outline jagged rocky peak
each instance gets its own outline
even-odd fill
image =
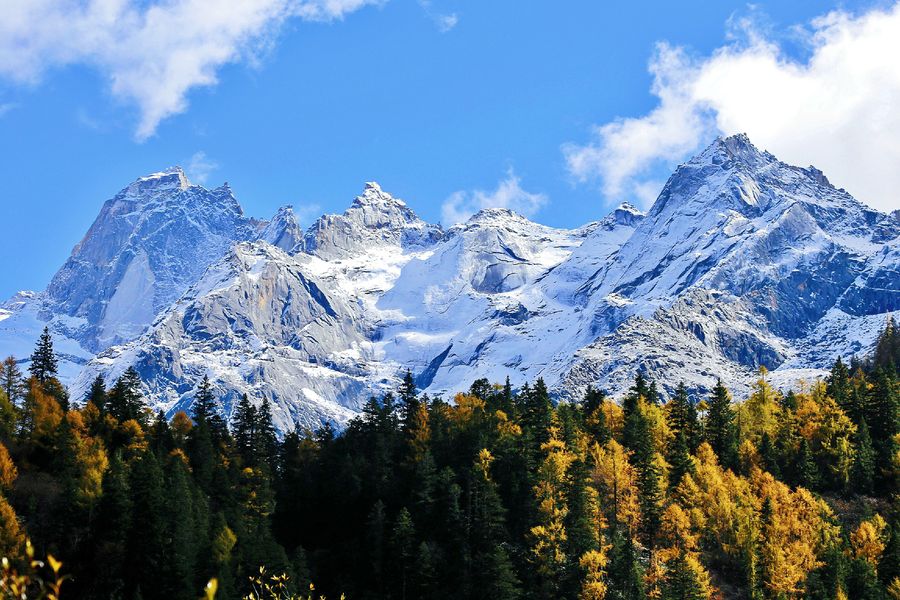
[[[752,168],[756,168],[778,160],[768,152],[759,150],[751,141],[745,132],[725,137],[719,137],[703,152],[690,162],[704,162],[709,160],[715,164],[725,164],[731,161],[736,161]]]
[[[812,165],[811,165],[803,171],[813,180],[818,184],[824,186],[829,187],[833,187],[829,180],[821,170]]]
[[[507,226],[515,223],[518,224],[537,225],[526,217],[508,208],[501,208],[494,207],[490,208],[483,208],[474,214],[466,221],[459,225],[465,228],[475,226]]]
[[[401,200],[382,190],[377,183],[367,182],[362,194],[356,197],[346,211],[339,215],[322,215],[306,232],[304,238],[304,250],[325,259],[338,259],[350,257],[387,245],[398,246],[402,249],[426,247],[438,241],[444,234],[439,226],[424,222]]]
[[[634,226],[640,222],[645,217],[645,213],[627,201],[622,203],[615,209],[610,214],[607,218],[618,225],[629,226]]]
[[[355,198],[344,215],[352,217],[362,222],[366,227],[403,226],[420,222],[418,216],[401,200],[382,190],[379,184],[375,182],[366,182],[364,188],[363,193]]]
[[[291,205],[287,205],[279,208],[275,215],[264,227],[257,238],[290,253],[303,243],[303,232],[301,228]]]
[[[229,187],[224,186],[211,190],[190,183],[181,168],[173,167],[137,179],[105,203],[84,238],[75,247],[69,259],[55,275],[47,289],[49,299],[55,304],[53,311],[84,319],[84,325],[78,335],[83,346],[95,351],[134,337],[150,324],[158,313],[174,301],[215,261],[236,241],[253,238],[257,223],[246,217]]]
[[[132,183],[123,191],[130,195],[144,195],[151,192],[169,192],[173,190],[183,191],[191,187],[191,183],[180,166],[173,166],[158,172],[149,174],[139,178]]]

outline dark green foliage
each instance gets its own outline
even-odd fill
[[[166,517],[167,504],[163,489],[164,485],[163,474],[155,453],[148,451],[142,454],[132,467],[130,485],[132,503],[131,512],[131,526],[128,534],[126,568],[126,593],[135,594],[139,589],[143,598],[152,599],[157,598],[161,600],[166,597],[160,588],[159,574],[165,569],[169,550],[163,525]]]
[[[139,375],[133,367],[129,367],[121,377],[116,381],[107,398],[107,411],[119,421],[136,420],[142,423],[145,418],[145,406],[141,391],[141,383]]]
[[[597,442],[602,445],[611,439],[612,435],[606,422],[606,415],[604,411],[605,394],[589,385],[586,390],[582,404],[584,414],[585,428]]]
[[[797,456],[795,469],[797,484],[808,489],[813,490],[817,489],[820,481],[820,474],[818,468],[806,439],[804,437],[801,441]]]
[[[193,417],[195,422],[198,426],[203,426],[208,429],[211,441],[216,444],[222,441],[227,435],[227,427],[221,414],[221,410],[208,376],[204,375],[197,388],[192,406]]]
[[[668,570],[661,586],[661,599],[666,600],[706,600],[708,596],[708,591],[702,582],[698,580],[696,573],[689,568],[685,556],[681,554],[674,558],[667,567]]]
[[[237,451],[243,458],[245,463],[249,465],[255,464],[256,452],[256,431],[257,421],[256,408],[250,403],[248,395],[243,394],[234,412],[232,420],[232,425],[233,435]]]
[[[849,560],[845,581],[847,597],[856,600],[885,600],[884,588],[880,583],[873,567],[868,561],[859,558]]]
[[[106,390],[106,383],[102,375],[97,375],[92,382],[90,387],[84,398],[85,403],[93,403],[102,415],[106,410],[107,393]]]
[[[131,529],[132,499],[128,469],[119,455],[112,457],[110,467],[103,479],[104,493],[95,518],[91,545],[93,550],[91,564],[93,568],[91,572],[94,576],[89,578],[89,598],[112,598],[123,597],[125,591],[127,574],[125,568],[128,553],[129,533]]]
[[[867,423],[863,417],[858,429],[856,439],[856,450],[851,478],[852,489],[857,493],[868,494],[872,493],[876,474],[876,456],[872,444]]]
[[[619,600],[643,600],[647,598],[644,585],[643,571],[637,556],[634,541],[616,531],[613,535],[609,558],[608,573],[610,584],[607,597]]]
[[[633,452],[633,462],[638,474],[638,490],[642,517],[641,526],[645,542],[652,546],[654,539],[659,528],[663,507],[661,472],[655,460],[655,449],[649,423],[639,404],[639,398],[644,398],[644,393],[651,393],[652,388],[648,387],[642,375],[638,374],[635,384],[623,403],[624,418],[623,431],[623,445]]]
[[[410,585],[414,572],[416,541],[415,528],[409,511],[405,507],[400,510],[395,520],[391,533],[389,546],[393,565],[393,590],[396,597],[402,600],[416,596]]]
[[[293,592],[307,593],[310,581],[325,596],[374,599],[509,600],[544,597],[576,600],[586,580],[580,558],[590,551],[606,551],[609,561],[601,577],[611,599],[705,598],[705,569],[723,597],[768,598],[764,542],[780,530],[769,498],[752,508],[753,519],[736,524],[756,537],[727,555],[718,540],[697,529],[699,548],[672,547],[661,514],[673,502],[688,502],[690,487],[675,488],[702,458],[693,456],[700,441],[707,441],[723,467],[736,468],[738,434],[729,394],[720,382],[713,391],[702,428],[685,386],[679,386],[664,410],[674,436],[666,447],[655,448],[657,388],[641,374],[624,400],[621,432],[605,420],[616,412],[602,392],[588,388],[580,404],[554,406],[543,380],[515,391],[480,379],[472,384],[465,410],[419,393],[409,371],[395,395],[369,399],[359,416],[341,429],[327,422],[315,431],[296,429],[276,437],[272,407],[266,399],[239,398],[228,432],[209,379],[200,382],[194,401],[194,424],[145,413],[137,374],[132,368],[107,392],[102,377],[95,380],[86,398],[103,412],[75,409],[38,440],[29,435],[3,441],[20,472],[13,486],[3,491],[40,552],[53,552],[76,577],[66,583],[63,599],[196,599],[208,577],[219,578],[219,600],[237,600],[248,593],[247,578],[265,564],[270,573],[289,573]],[[789,484],[809,487],[834,506],[843,531],[816,555],[817,565],[802,583],[805,598],[834,598],[840,588],[851,598],[887,598],[887,587],[900,573],[900,508],[893,462],[898,386],[896,373],[874,360],[847,368],[837,361],[828,382],[829,392],[859,427],[851,442],[851,483],[839,491],[828,481],[830,464],[815,455],[822,444],[803,430],[795,408],[802,396],[785,396],[775,435],[762,434],[755,448],[765,469]],[[887,519],[886,547],[876,565],[854,557],[848,537],[863,513],[877,512]],[[608,471],[627,472],[628,491],[639,503],[642,528],[631,538],[614,515],[617,506],[606,495]],[[535,525],[560,526],[559,558],[538,574],[534,540],[553,540],[533,533]],[[110,460],[97,491],[86,496],[84,474],[97,450]],[[610,464],[611,439],[627,447],[629,463]],[[37,389],[64,399],[66,390],[51,375]],[[13,424],[28,431],[28,410],[13,412]],[[668,461],[668,486],[662,480],[659,453]]]
[[[43,385],[49,379],[56,376],[58,368],[58,362],[53,349],[52,335],[50,335],[48,327],[45,326],[43,331],[31,356],[28,369],[31,375]]]
[[[0,366],[0,386],[6,395],[7,399],[15,406],[19,404],[23,398],[27,390],[26,382],[15,358],[11,356],[5,359]]]
[[[781,478],[782,474],[778,459],[778,454],[776,450],[775,445],[768,433],[763,433],[758,449],[763,468],[777,478]],[[806,450],[808,456],[809,450],[807,443]],[[794,471],[796,472],[796,466]]]
[[[705,438],[719,458],[722,465],[727,468],[736,469],[737,465],[738,445],[738,434],[735,422],[735,414],[731,404],[731,398],[727,390],[719,379],[713,389],[709,404],[704,431]]]
[[[693,462],[691,459],[685,434],[679,431],[676,435],[669,452],[668,461],[670,465],[669,474],[669,484],[671,488],[676,488],[686,474],[693,473]]]
[[[900,365],[900,331],[898,328],[893,316],[889,316],[884,329],[881,334],[877,343],[873,359],[875,367],[895,374]]]
[[[700,426],[696,407],[689,397],[683,382],[680,382],[669,404],[667,418],[670,427],[675,434],[683,434],[685,443],[689,451],[695,451],[701,440]]]

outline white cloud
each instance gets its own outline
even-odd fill
[[[305,203],[293,207],[294,214],[297,219],[298,223],[302,225],[312,223],[316,219],[323,214],[321,205],[317,203]]]
[[[788,163],[819,166],[835,185],[842,186],[861,200],[883,210],[900,208],[900,110],[900,73],[895,58],[900,55],[900,3],[891,8],[854,15],[838,10],[812,21],[807,27],[794,30],[803,32],[808,56],[801,60],[789,58],[771,36],[760,32],[746,19],[735,23],[740,37],[705,57],[691,58],[684,49],[660,43],[649,67],[654,79],[651,92],[660,99],[656,107],[642,117],[621,119],[594,127],[590,143],[562,146],[570,173],[581,182],[598,179],[608,197],[646,195],[648,177],[654,168],[683,160],[716,134],[746,132],[757,146],[767,149]]]
[[[447,226],[463,222],[479,210],[486,208],[506,208],[526,216],[532,216],[547,203],[547,197],[541,193],[532,193],[523,189],[520,184],[520,178],[509,168],[505,178],[500,181],[496,189],[492,193],[483,190],[463,191],[454,192],[446,199],[442,206],[442,223]]]
[[[435,16],[435,21],[438,28],[443,34],[453,29],[458,23],[459,19],[457,13],[453,13],[449,14],[444,14]]]
[[[209,158],[204,151],[197,151],[191,157],[186,166],[186,173],[189,179],[194,183],[203,185],[207,182],[210,175],[219,168],[219,164],[215,161]]]
[[[281,25],[292,16],[306,20],[328,21],[338,19],[368,4],[379,4],[381,0],[114,0],[30,0],[5,4],[0,26],[0,76],[17,83],[36,84],[48,69],[81,63],[95,68],[107,79],[113,96],[138,106],[141,115],[135,136],[141,141],[152,135],[162,120],[187,109],[187,94],[192,88],[217,84],[217,70],[225,64],[253,59],[260,51],[272,43]]]
[[[446,33],[453,29],[459,22],[459,16],[455,13],[443,13],[434,11],[432,0],[418,0],[419,4],[441,33]]]

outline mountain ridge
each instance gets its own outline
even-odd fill
[[[272,401],[278,428],[347,420],[368,396],[392,389],[408,367],[428,393],[448,396],[481,377],[500,382],[509,374],[515,386],[542,376],[559,399],[576,399],[587,384],[621,392],[638,369],[659,380],[664,394],[681,379],[696,393],[709,388],[718,376],[728,377],[739,395],[760,365],[771,369],[774,379],[815,374],[840,354],[867,352],[887,314],[900,308],[900,220],[867,207],[831,184],[819,169],[789,166],[739,135],[719,139],[675,170],[646,214],[625,202],[600,219],[576,229],[548,228],[506,209],[486,209],[448,230],[421,220],[409,206],[370,181],[342,214],[321,216],[303,231],[290,207],[283,207],[267,222],[246,217],[228,186],[208,190],[190,183],[181,169],[171,168],[136,180],[103,205],[100,215],[45,291],[6,302],[0,315],[0,351],[24,345],[26,334],[49,322],[68,360],[65,374],[77,398],[97,373],[114,378],[128,366],[138,365],[152,404],[168,412],[189,407],[196,381],[208,374],[219,391],[226,416],[242,392]],[[109,309],[136,298],[124,313]],[[180,255],[185,238],[192,241],[187,256]],[[98,298],[82,292],[89,285],[99,290]],[[154,222],[167,209],[175,214]]]

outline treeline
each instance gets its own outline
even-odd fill
[[[294,430],[278,440],[268,404],[241,400],[229,424],[222,419],[216,395],[207,378],[199,383],[192,414],[149,415],[132,369],[110,386],[100,377],[75,407],[58,381],[51,337],[45,330],[30,361],[28,379],[9,358],[0,373],[0,554],[21,560],[27,535],[41,554],[51,553],[64,562],[63,598],[196,599],[210,577],[219,580],[218,598],[243,598],[261,564],[271,573],[286,573],[294,591],[308,590],[310,582],[329,597],[406,599],[662,599],[749,598],[900,599],[900,377],[900,333],[890,320],[869,362],[836,362],[827,380],[783,395],[768,383],[764,369],[747,400],[735,404],[721,382],[707,398],[692,398],[682,386],[663,404],[655,384],[639,375],[620,405],[590,388],[580,403],[554,406],[542,380],[517,390],[480,379],[451,403],[419,394],[409,373],[396,393],[368,400],[362,413],[339,434],[329,425],[315,432]]]

